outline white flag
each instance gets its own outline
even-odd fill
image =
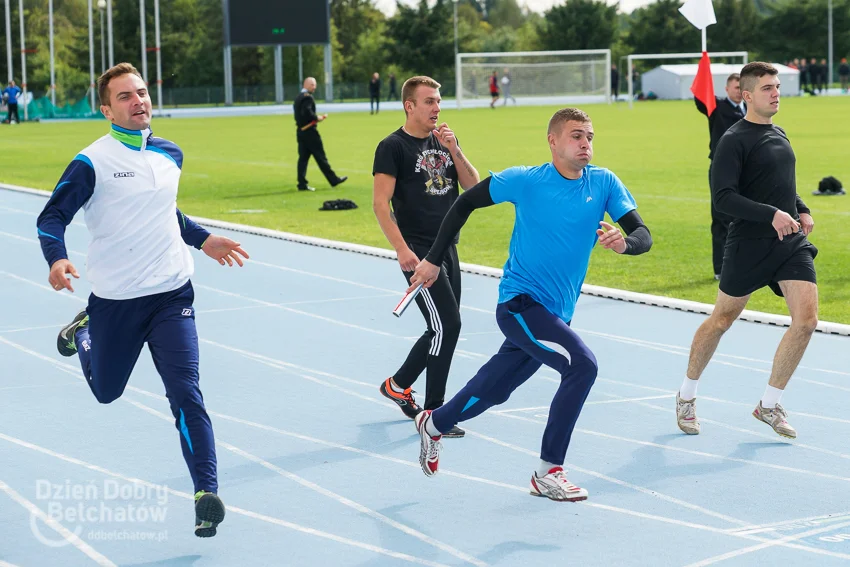
[[[684,5],[679,8],[680,13],[691,23],[701,31],[710,25],[716,24],[716,18],[712,3],[712,0],[687,0]]]

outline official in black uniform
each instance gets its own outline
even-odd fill
[[[818,322],[818,294],[814,261],[818,250],[806,239],[815,226],[809,210],[796,192],[795,175],[795,156],[785,131],[774,125],[771,119],[779,110],[780,86],[777,69],[768,63],[754,62],[742,68],[740,83],[748,108],[746,118],[733,125],[721,139],[716,149],[711,175],[712,198],[718,211],[733,218],[729,231],[717,300],[713,312],[696,333],[691,348],[687,374],[677,399],[677,417],[680,429],[690,434],[699,434],[699,423],[695,415],[696,384],[723,335],[743,311],[752,293],[767,286],[786,300],[792,323],[777,348],[767,389],[752,414],[755,418],[768,424],[781,436],[795,439],[796,431],[787,421],[787,414],[779,403],[783,392],[804,353]]]
[[[733,73],[727,79],[726,88],[727,98],[723,99],[715,97],[716,108],[713,113],[709,116],[705,105],[695,97],[695,103],[698,110],[708,117],[708,121],[710,136],[710,148],[709,159],[713,160],[715,151],[720,139],[729,128],[746,115],[746,105],[743,101],[740,88],[740,77],[739,73]],[[724,251],[730,218],[718,212],[712,201],[711,208],[712,260],[715,280],[719,280],[722,268]],[[710,163],[709,174],[711,170]]]
[[[439,90],[440,84],[428,77],[409,78],[403,85],[401,94],[406,118],[405,125],[388,136],[377,147],[373,166],[374,184],[373,208],[382,230],[397,253],[399,263],[408,283],[418,262],[428,254],[445,216],[458,196],[460,185],[467,190],[479,182],[479,174],[464,155],[454,134],[446,123],[438,124],[441,98]],[[437,281],[417,296],[416,302],[426,321],[427,329],[415,344],[400,369],[380,385],[382,395],[398,404],[407,417],[413,419],[422,410],[413,397],[411,387],[425,369],[427,380],[424,409],[435,409],[443,405],[449,370],[461,327],[459,308],[461,292],[460,271],[456,247],[453,243],[445,256]],[[446,437],[463,437],[463,431],[456,427]]]
[[[297,136],[299,156],[297,168],[298,176],[298,189],[304,191],[316,191],[313,187],[309,186],[306,177],[307,167],[310,157],[314,157],[320,169],[333,188],[347,180],[347,176],[341,177],[337,176],[328,163],[321,138],[317,129],[317,124],[325,120],[327,115],[317,115],[315,103],[312,95],[318,85],[314,77],[309,77],[304,80],[302,91],[296,98],[293,106],[295,119],[297,127]]]
[[[377,114],[379,111],[381,84],[379,73],[375,72],[371,78],[368,87],[369,87],[370,101],[370,114]]]

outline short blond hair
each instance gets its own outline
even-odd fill
[[[415,103],[415,97],[416,91],[419,86],[425,86],[437,89],[441,88],[441,84],[429,77],[425,76],[414,76],[405,81],[402,87],[401,95],[403,106],[405,102],[410,101]],[[406,109],[404,114],[407,114]]]
[[[570,121],[575,121],[581,123],[588,123],[592,121],[586,112],[576,108],[564,108],[557,111],[552,117],[549,122],[547,134],[555,133],[556,134],[560,133],[562,126]]]
[[[124,62],[116,65],[104,72],[97,80],[97,89],[101,105],[110,105],[109,99],[110,95],[109,88],[109,84],[112,79],[128,74],[133,74],[144,80],[138,70],[130,63]]]

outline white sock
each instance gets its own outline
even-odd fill
[[[396,393],[403,394],[405,390],[396,385],[394,379],[390,378],[390,387],[392,391]]]
[[[784,390],[779,389],[768,385],[761,399],[761,406],[767,409],[773,409],[780,401]]]
[[[433,418],[429,415],[425,422],[425,429],[427,434],[432,437],[438,437],[442,435],[442,434],[436,427],[433,422]]]
[[[557,467],[559,467],[562,465],[558,465],[541,460],[537,473],[538,478],[544,476],[549,473],[550,470]]]
[[[693,380],[687,377],[684,380],[679,392],[679,397],[683,400],[691,400],[695,398],[697,392],[698,380]]]

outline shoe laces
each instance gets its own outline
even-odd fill
[[[428,445],[426,455],[427,460],[432,461],[438,458],[442,445],[439,440],[435,440],[428,435]]]
[[[776,419],[777,417],[779,421],[785,422],[787,419],[787,413],[781,405],[777,403],[774,409],[767,410],[772,412]]]
[[[563,469],[559,469],[553,473],[549,473],[557,482],[561,487],[568,491],[575,490],[579,488],[567,479],[566,473]]]
[[[418,407],[415,400],[413,394],[417,392],[409,388],[405,390],[402,394],[404,398],[410,405],[414,407]]]
[[[680,400],[678,404],[679,413],[681,414],[683,418],[690,419],[695,418],[695,403],[692,401],[688,401]]]

